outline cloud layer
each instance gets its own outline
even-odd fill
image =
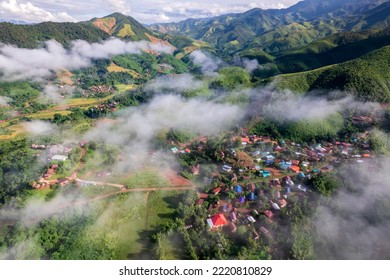
[[[314,222],[319,239],[325,241],[326,245],[317,249],[320,259],[378,259],[389,258],[390,247],[387,241],[390,228],[390,218],[389,214],[390,202],[390,176],[388,171],[390,167],[390,158],[384,158],[379,161],[379,166],[374,168],[368,164],[356,166],[347,165],[341,170],[343,181],[346,186],[332,199],[332,203],[317,209]]]
[[[52,40],[46,42],[45,47],[37,49],[26,49],[8,45],[4,45],[0,47],[0,72],[3,80],[34,79],[38,79],[49,75],[61,69],[78,69],[89,65],[92,59],[101,59],[120,54],[135,53],[139,53],[143,51],[168,52],[169,53],[173,51],[171,47],[160,44],[153,44],[145,41],[135,42],[127,42],[117,39],[113,39],[98,43],[90,43],[80,40],[73,42],[70,49],[65,49],[62,45],[57,42]]]
[[[195,1],[182,0],[174,1],[148,0],[135,2],[130,0],[108,1],[99,0],[87,2],[83,0],[63,1],[59,1],[55,2],[47,0],[3,0],[0,4],[0,18],[7,19],[14,19],[33,22],[50,21],[63,21],[88,20],[94,17],[105,16],[114,12],[119,12],[132,16],[143,23],[147,24],[161,22],[175,22],[191,18],[202,18],[216,16],[227,13],[244,12],[253,8],[260,8],[265,9],[274,8],[278,9],[288,7],[300,1],[298,0],[264,0],[260,1],[246,0],[217,0],[212,2],[203,0]]]

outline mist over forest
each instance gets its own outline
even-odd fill
[[[389,32],[387,22],[378,16],[389,9],[389,2],[382,1],[359,3],[353,10],[350,2],[329,5],[326,10],[318,9],[314,20],[309,18],[309,1],[305,1],[286,10],[252,10],[247,13],[215,18],[213,23],[203,18],[186,31],[181,23],[144,27],[130,17],[116,14],[82,23],[53,24],[52,32],[45,32],[50,24],[26,25],[3,24],[9,31],[0,44],[0,259],[308,259],[389,259],[390,251],[386,238],[389,228],[390,149]],[[287,15],[294,19],[294,23],[274,22],[261,31],[250,19],[258,20],[258,12],[265,17]],[[219,32],[237,20],[242,21],[240,37],[235,31]],[[348,13],[338,25],[330,20],[331,12]],[[375,21],[358,24],[357,19],[373,15]],[[299,42],[292,33],[295,27],[306,39]],[[198,26],[213,26],[207,35]],[[80,30],[71,36],[62,30]],[[278,39],[285,33],[285,40]]]

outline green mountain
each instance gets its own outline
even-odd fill
[[[178,23],[158,24],[150,26],[152,30],[182,35],[205,41],[224,51],[232,52],[249,48],[259,48],[268,53],[272,54],[298,47],[332,34],[344,31],[355,31],[372,28],[379,28],[388,27],[390,22],[389,12],[390,2],[383,0],[364,0],[360,1],[346,0],[305,0],[287,9],[277,10],[271,10],[253,9],[244,13],[224,15],[206,19],[189,19]]]
[[[370,52],[376,50],[385,46],[390,45],[390,27],[383,30],[368,30],[356,32],[346,32],[338,33],[306,45],[306,46],[296,49],[280,53],[274,61],[281,73],[290,73],[310,70],[322,67],[328,65],[340,63],[357,58]]]
[[[135,41],[144,40],[151,41],[155,39],[152,33],[136,20],[131,17],[123,15],[119,13],[115,13],[103,18],[95,18],[89,21],[74,23],[45,22],[37,24],[28,24],[20,25],[9,23],[0,23],[0,42],[2,43],[15,45],[19,47],[34,48],[41,45],[45,41],[53,39],[64,45],[68,45],[71,41],[80,39],[90,42],[98,42],[113,37],[117,37],[128,40]]]
[[[43,23],[28,25],[18,25],[10,23],[0,23],[0,42],[2,43],[15,45],[19,47],[30,48],[34,48],[41,45],[45,41],[53,39],[64,45],[68,45],[71,41],[79,39],[85,40],[89,42],[97,42],[109,38],[109,35],[91,24],[87,22],[75,23],[65,23],[45,22]]]
[[[390,46],[386,46],[382,48],[369,53],[360,57],[343,63],[327,66],[309,71],[297,73],[280,75],[272,79],[276,82],[279,88],[287,88],[297,92],[305,92],[318,89],[335,90],[342,90],[351,92],[361,99],[371,101],[390,102]]]
[[[129,39],[133,41],[146,40],[150,40],[150,36],[152,36],[152,32],[147,29],[140,23],[133,18],[119,13],[114,13],[102,18],[95,18],[90,21],[93,25],[100,29],[109,35],[126,39]]]

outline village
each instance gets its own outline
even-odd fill
[[[288,141],[272,139],[267,136],[250,135],[246,130],[239,135],[234,136],[221,147],[215,149],[215,157],[218,163],[212,171],[208,173],[203,171],[203,164],[198,162],[190,168],[190,174],[203,180],[205,187],[198,190],[198,197],[195,203],[195,207],[202,207],[207,209],[208,217],[206,221],[210,231],[222,231],[228,235],[234,233],[239,225],[245,225],[252,239],[256,240],[263,236],[263,240],[271,240],[277,234],[275,225],[281,221],[280,215],[287,211],[290,201],[302,202],[315,192],[310,182],[313,176],[334,172],[345,161],[357,165],[370,161],[374,158],[367,140],[369,135],[368,131],[353,136],[349,142],[324,142],[311,145],[304,145]],[[198,156],[205,152],[208,139],[204,137],[200,141],[186,146],[172,147],[171,151],[179,157],[188,156],[192,153]],[[204,163],[205,166],[212,163]]]

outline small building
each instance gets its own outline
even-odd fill
[[[68,157],[64,155],[55,155],[51,157],[51,161],[62,161],[62,162],[67,160]]]
[[[252,192],[256,191],[255,190],[255,184],[254,183],[250,183],[248,186],[248,190]]]
[[[271,205],[274,210],[280,210],[280,208],[278,204],[274,202],[272,202]]]
[[[300,172],[300,167],[296,165],[292,165],[290,168],[293,172],[298,173]]]
[[[199,175],[200,171],[200,165],[198,164],[196,165],[191,167],[191,173],[194,175]]]
[[[270,177],[271,176],[271,172],[268,170],[264,170],[260,171],[260,172],[262,176],[262,177],[267,178],[265,177]]]
[[[290,162],[280,162],[279,167],[280,165],[280,168],[285,170],[289,169],[292,165],[292,163]]]
[[[254,223],[257,221],[252,217],[254,216],[248,216],[247,219],[249,222]]]
[[[257,198],[256,197],[254,193],[255,192],[250,192],[248,196],[248,200],[253,201]]]
[[[226,172],[230,172],[232,169],[232,167],[228,165],[223,165],[222,170]]]
[[[234,188],[234,191],[237,193],[242,193],[243,191],[243,190],[242,186],[238,185],[237,184]]]
[[[234,211],[230,213],[230,217],[232,222],[235,222],[237,220],[237,216],[235,212]]]
[[[216,195],[220,193],[221,189],[221,187],[218,187],[214,189],[213,188],[212,192],[215,196]]]
[[[304,186],[300,184],[297,186],[298,189],[304,192],[306,192],[307,191],[307,187]]]
[[[262,225],[259,229],[261,233],[265,234],[263,235],[268,235],[269,233],[268,229],[263,226]]]
[[[284,199],[280,199],[279,202],[280,208],[282,208],[286,207],[287,203],[288,202]]]
[[[221,227],[227,224],[228,223],[223,213],[220,213],[215,215],[211,218],[206,220],[210,228],[216,228]]]
[[[199,198],[198,200],[197,198],[196,205],[197,206],[202,206],[204,202],[204,199]]]
[[[266,210],[263,212],[266,217],[270,219],[273,219],[271,218],[275,215],[274,214],[273,212],[269,210]]]

